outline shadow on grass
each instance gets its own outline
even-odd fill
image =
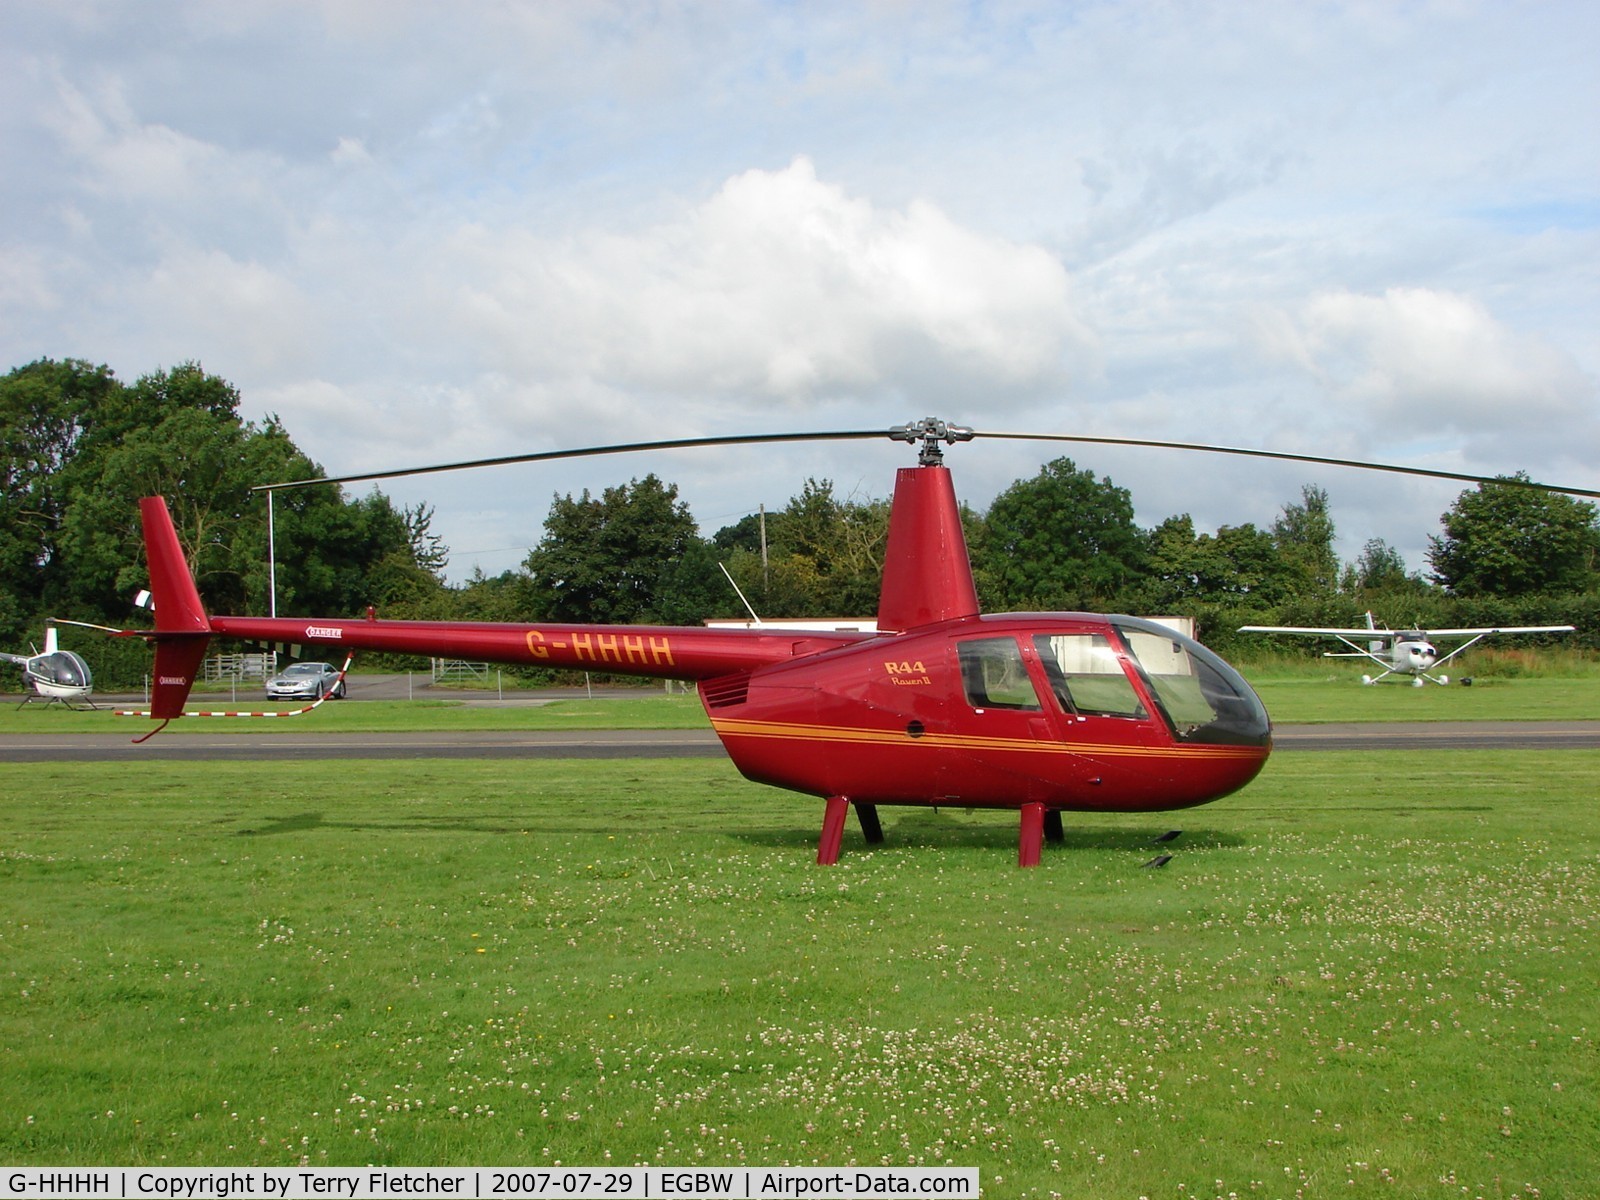
[[[885,847],[1005,849],[1015,853],[1019,835],[1018,814],[999,810],[972,818],[932,809],[879,809],[884,819]],[[1061,842],[1045,842],[1043,853],[1095,851],[1164,852],[1177,848],[1210,849],[1244,846],[1249,839],[1215,829],[1188,829],[1166,844],[1155,840],[1177,827],[1156,817],[1143,828],[1073,826],[1070,814],[1063,814],[1065,828]],[[819,806],[816,825],[795,825],[786,829],[726,830],[726,835],[754,846],[784,847],[802,843],[814,848],[820,833],[821,811]],[[853,818],[843,838],[847,853],[877,848],[865,842]]]
[[[235,831],[235,837],[266,837],[318,831],[377,833],[472,833],[506,835],[535,831],[543,833],[579,833],[600,831],[594,824],[557,829],[533,822],[512,820],[503,816],[484,815],[474,816],[415,816],[386,821],[330,820],[322,812],[304,812],[286,816],[268,818],[260,825]]]
[[[548,837],[605,834],[612,828],[602,819],[556,820],[498,814],[400,815],[391,820],[338,819],[318,810],[265,818],[232,834],[240,838],[280,837],[323,832],[414,835],[462,834],[495,836],[525,834]],[[1018,835],[1017,815],[1000,811],[974,816],[935,810],[906,809],[885,818],[886,848],[967,849],[1015,853]],[[1062,841],[1045,843],[1044,853],[1107,851],[1154,854],[1179,849],[1212,849],[1244,845],[1247,839],[1215,829],[1190,829],[1166,843],[1156,840],[1174,828],[1173,823],[1154,820],[1142,828],[1076,826],[1067,821]],[[702,830],[708,838],[724,839],[757,848],[814,852],[820,829],[820,806],[816,825],[796,823],[785,827],[740,828],[731,822],[714,830]],[[844,847],[849,854],[872,850],[853,823],[846,833]]]

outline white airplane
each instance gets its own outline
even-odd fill
[[[47,624],[44,651],[23,655],[0,652],[0,660],[21,666],[29,692],[22,703],[37,699],[59,701],[68,705],[88,701],[92,690],[92,675],[86,662],[75,652],[59,649],[55,624]]]
[[[1467,628],[1397,631],[1377,627],[1372,612],[1367,612],[1367,628],[1260,626],[1241,626],[1240,632],[1266,633],[1334,637],[1349,647],[1351,651],[1327,651],[1324,657],[1365,657],[1384,669],[1378,676],[1362,675],[1363,684],[1372,685],[1392,674],[1410,676],[1414,687],[1422,687],[1425,679],[1446,686],[1450,677],[1431,673],[1486,637],[1501,635],[1573,632],[1573,625]],[[1469,638],[1441,657],[1433,639]],[[1366,640],[1364,648],[1357,639]]]

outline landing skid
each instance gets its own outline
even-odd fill
[[[853,803],[845,796],[827,797],[816,860],[819,865],[837,865],[841,852],[843,832],[849,810],[854,807],[866,842],[870,845],[881,845],[885,839],[876,805],[865,803]],[[1022,805],[1018,864],[1023,867],[1039,866],[1043,841],[1047,838],[1052,844],[1064,842],[1064,831],[1060,810],[1047,810],[1041,802]]]
[[[31,691],[24,694],[22,700],[17,706],[19,710],[27,705],[35,703],[42,703],[47,706],[51,704],[60,704],[72,711],[98,711],[101,706],[89,700],[76,701],[57,696],[47,696]]]

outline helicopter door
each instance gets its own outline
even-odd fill
[[[1169,745],[1170,737],[1158,714],[1153,712],[1144,691],[1135,684],[1131,665],[1105,633],[1088,631],[1037,634],[1031,644],[1061,717],[1063,741],[1085,746],[1085,760],[1098,760],[1098,773],[1119,770],[1114,749],[1109,761],[1102,761],[1091,747]]]
[[[1094,632],[1074,633],[1040,634],[1033,639],[1034,647],[1057,703],[1068,717],[1080,720],[1103,718],[1148,722],[1150,714],[1123,665],[1122,659],[1106,635]]]
[[[1036,785],[1037,774],[1018,753],[1053,740],[1050,721],[1019,641],[1011,635],[970,639],[958,642],[956,648],[966,713],[959,721],[960,743],[968,752],[961,765],[946,773],[953,796],[979,804],[990,791],[1016,796],[1019,785],[1029,796],[1040,790]]]

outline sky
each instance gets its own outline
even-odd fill
[[[237,385],[247,419],[273,416],[330,476],[655,438],[884,428],[929,415],[987,430],[1145,437],[1347,457],[1600,488],[1600,14],[1591,0],[997,2],[498,0],[5,0],[0,18],[0,369],[70,356],[108,365],[125,381],[192,360]],[[911,449],[886,439],[595,458],[385,481],[396,503],[431,505],[455,581],[514,568],[538,540],[551,498],[654,474],[677,485],[705,533],[787,503],[813,477],[857,498],[887,497]],[[1379,537],[1423,571],[1428,539],[1465,484],[1187,453],[981,440],[947,452],[959,495],[977,509],[1060,454],[1130,491],[1141,526],[1188,512],[1200,530],[1272,520],[1309,485],[1326,489],[1345,560]]]

